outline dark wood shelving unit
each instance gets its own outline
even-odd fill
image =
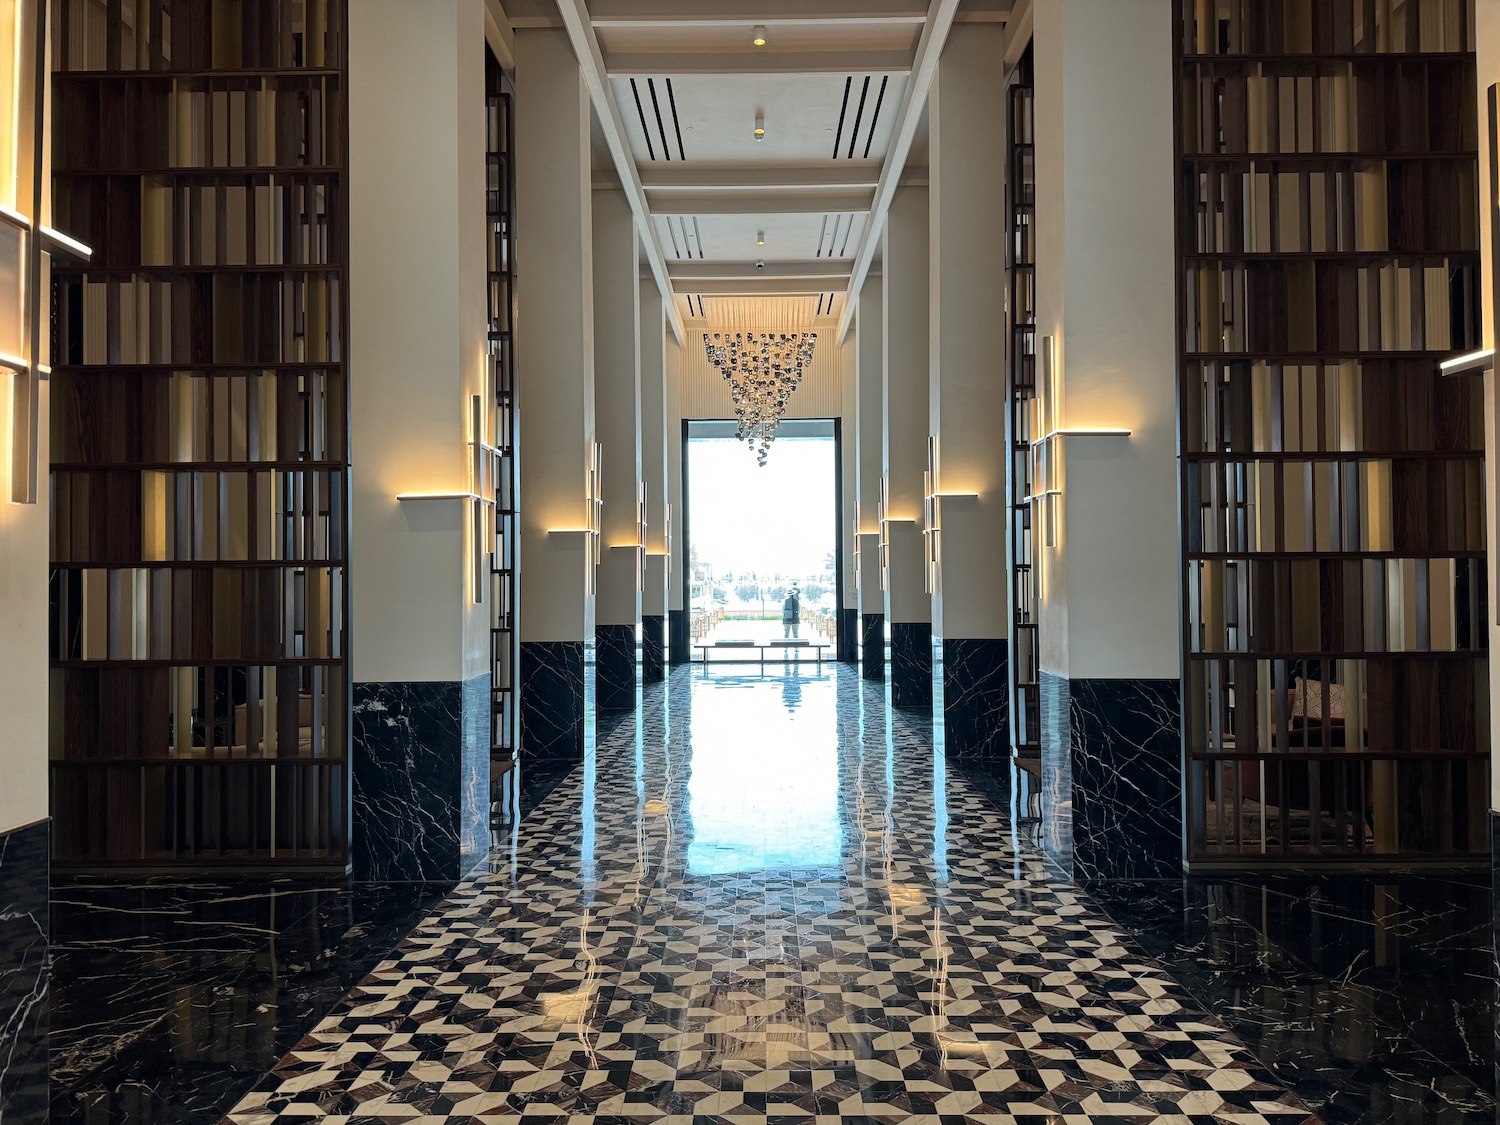
[[[490,559],[491,603],[491,737],[492,785],[510,784],[496,779],[510,773],[516,760],[519,729],[518,687],[519,637],[516,626],[518,544],[519,540],[518,503],[517,415],[515,389],[515,318],[516,314],[514,126],[513,95],[497,60],[487,55],[487,164],[488,174],[487,215],[490,228],[488,271],[489,300],[488,325],[494,399],[491,431],[493,435],[494,541]]]
[[[1040,758],[1041,751],[1040,652],[1032,500],[1032,407],[1036,394],[1036,216],[1033,53],[1028,45],[1008,90],[1008,132],[1009,170],[1007,191],[1010,225],[1007,255],[1010,285],[1009,361],[1007,365],[1007,402],[1010,410],[1011,454],[1010,576],[1012,615],[1010,660],[1012,683],[1011,736],[1013,753],[1020,758]]]
[[[1189,857],[1197,864],[1463,862],[1489,855],[1483,389],[1478,380],[1443,379],[1438,362],[1480,341],[1477,131],[1473,7],[1460,0],[1177,0],[1179,352],[1184,579],[1184,724]]]
[[[52,374],[52,799],[54,858],[60,868],[345,869],[349,835],[348,490],[345,0],[54,0],[53,193],[58,224],[95,249],[89,264],[54,268],[54,368]]]

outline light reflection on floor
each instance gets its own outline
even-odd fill
[[[716,690],[696,696],[691,719],[689,814],[692,837],[686,855],[688,872],[697,876],[806,867],[835,867],[839,862],[843,831],[840,817],[836,688],[832,678],[811,679],[788,668],[735,680],[721,672],[714,675]],[[766,707],[766,688],[779,680],[781,707]]]

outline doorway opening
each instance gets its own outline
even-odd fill
[[[703,657],[705,645],[714,661],[730,659],[812,661],[834,657],[840,599],[838,441],[836,421],[829,419],[783,421],[764,466],[758,465],[754,448],[736,438],[734,421],[688,421],[685,427],[688,568],[685,574],[694,660]]]

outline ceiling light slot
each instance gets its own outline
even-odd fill
[[[851,213],[849,216],[849,221],[845,227],[844,236],[838,254],[840,258],[847,257],[848,246],[854,223],[855,216]]]
[[[630,84],[641,127],[642,133],[647,145],[649,159],[654,162],[656,158],[652,141],[650,129],[644,116],[642,103],[636,78],[630,78]]]
[[[675,258],[681,260],[683,257],[682,247],[679,243],[676,225],[669,215],[666,219],[666,224],[672,244]]]
[[[693,221],[694,241],[698,251],[698,257],[701,259],[705,258],[705,254],[699,226],[698,219],[694,216]]]
[[[853,157],[863,116],[872,76],[866,75],[863,80],[858,106],[850,138],[847,158],[852,159]]]
[[[837,159],[840,151],[845,122],[852,85],[852,75],[846,79],[833,153],[833,159]]]
[[[654,80],[654,78],[647,78],[648,91],[652,102],[655,119],[665,158],[669,162],[671,161],[670,146],[666,135]]]
[[[869,158],[876,126],[879,118],[890,76],[885,74],[882,79],[874,109],[871,118],[865,144],[863,150],[862,158],[867,159]]]
[[[829,215],[825,214],[819,236],[815,257],[822,257],[825,240],[827,233],[828,221]]]
[[[819,294],[818,300],[817,313],[819,316],[823,315],[824,298],[823,294]]]
[[[675,101],[675,94],[671,77],[664,79],[666,87],[672,119],[679,152],[679,159],[685,163],[686,159],[682,136],[682,131]]]

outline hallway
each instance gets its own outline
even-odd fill
[[[236,1125],[302,1121],[719,1120],[814,1117],[820,1121],[1304,1122],[1317,1120],[1086,897],[1047,875],[1036,855],[1016,849],[995,807],[933,754],[930,725],[888,709],[882,692],[841,666],[817,675],[674,672],[666,689],[648,690],[640,713],[611,728],[477,876],[464,882],[228,1115]]]

